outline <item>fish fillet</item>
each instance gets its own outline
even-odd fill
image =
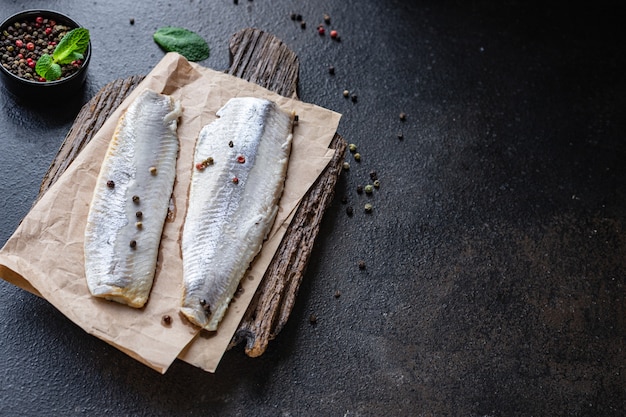
[[[182,240],[183,274],[184,292],[181,312],[193,323],[207,330],[215,330],[225,313],[241,279],[260,250],[274,221],[283,189],[291,149],[293,116],[282,110],[273,102],[263,99],[246,97],[230,99],[217,113],[220,118],[203,128],[197,141],[189,199]]]
[[[101,167],[90,206],[85,233],[85,270],[88,287],[93,296],[105,298],[138,308],[142,307],[147,301],[155,275],[158,250],[174,184],[179,143],[177,133],[178,119],[182,112],[179,103],[169,96],[146,90],[133,101],[119,121]]]

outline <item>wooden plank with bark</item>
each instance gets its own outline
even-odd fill
[[[333,199],[335,188],[341,169],[347,143],[337,133],[329,146],[336,151],[328,166],[304,197],[238,328],[230,345],[232,347],[245,342],[246,354],[253,357],[263,354],[271,340],[282,330],[290,315],[319,231],[323,215]],[[231,63],[227,73],[258,84],[287,97],[297,98],[299,63],[297,55],[275,36],[257,29],[248,28],[233,34],[229,44]],[[42,181],[39,194],[40,198],[63,173],[100,128],[109,116],[143,79],[142,74],[128,78],[116,80],[106,85],[81,109]]]

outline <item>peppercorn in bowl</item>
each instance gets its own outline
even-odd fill
[[[0,24],[0,77],[5,88],[16,96],[28,99],[45,100],[67,97],[82,87],[87,75],[87,70],[91,55],[91,47],[88,31],[68,16],[58,12],[49,10],[26,10],[9,17]]]

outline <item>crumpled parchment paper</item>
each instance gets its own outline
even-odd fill
[[[336,131],[341,115],[329,110],[279,95],[247,81],[191,63],[176,53],[168,53],[155,67],[108,120],[62,176],[35,205],[0,251],[0,278],[44,298],[80,327],[163,374],[177,357],[208,372],[214,372],[253,296],[272,258],[301,199],[327,165],[334,152],[327,148]],[[193,164],[193,151],[198,134],[202,127],[216,118],[215,112],[231,98],[238,96],[264,97],[277,102],[284,110],[295,110],[299,117],[299,124],[295,129],[287,178],[278,216],[261,252],[242,281],[243,292],[235,299],[216,332],[202,333],[179,314],[182,291],[182,262],[180,248],[181,233],[186,211],[187,195]],[[143,309],[136,309],[90,296],[85,280],[83,244],[86,219],[96,179],[110,139],[121,114],[141,91],[147,88],[173,96],[182,102],[183,111],[178,130],[180,149],[177,165],[177,177],[173,194],[174,216],[164,227],[156,275],[149,301]],[[162,324],[162,316],[168,314],[173,319],[170,326]]]

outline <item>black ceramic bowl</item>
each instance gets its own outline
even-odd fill
[[[54,98],[64,98],[69,96],[81,88],[87,76],[87,70],[91,54],[91,44],[90,42],[85,53],[83,62],[78,71],[65,78],[54,81],[48,81],[44,82],[22,78],[14,74],[0,64],[0,76],[6,89],[18,97],[29,99],[44,100],[48,100]],[[16,22],[21,22],[34,19],[39,16],[53,20],[58,24],[62,24],[71,28],[82,27],[69,17],[61,13],[49,10],[26,10],[9,17],[0,24],[0,33]]]

